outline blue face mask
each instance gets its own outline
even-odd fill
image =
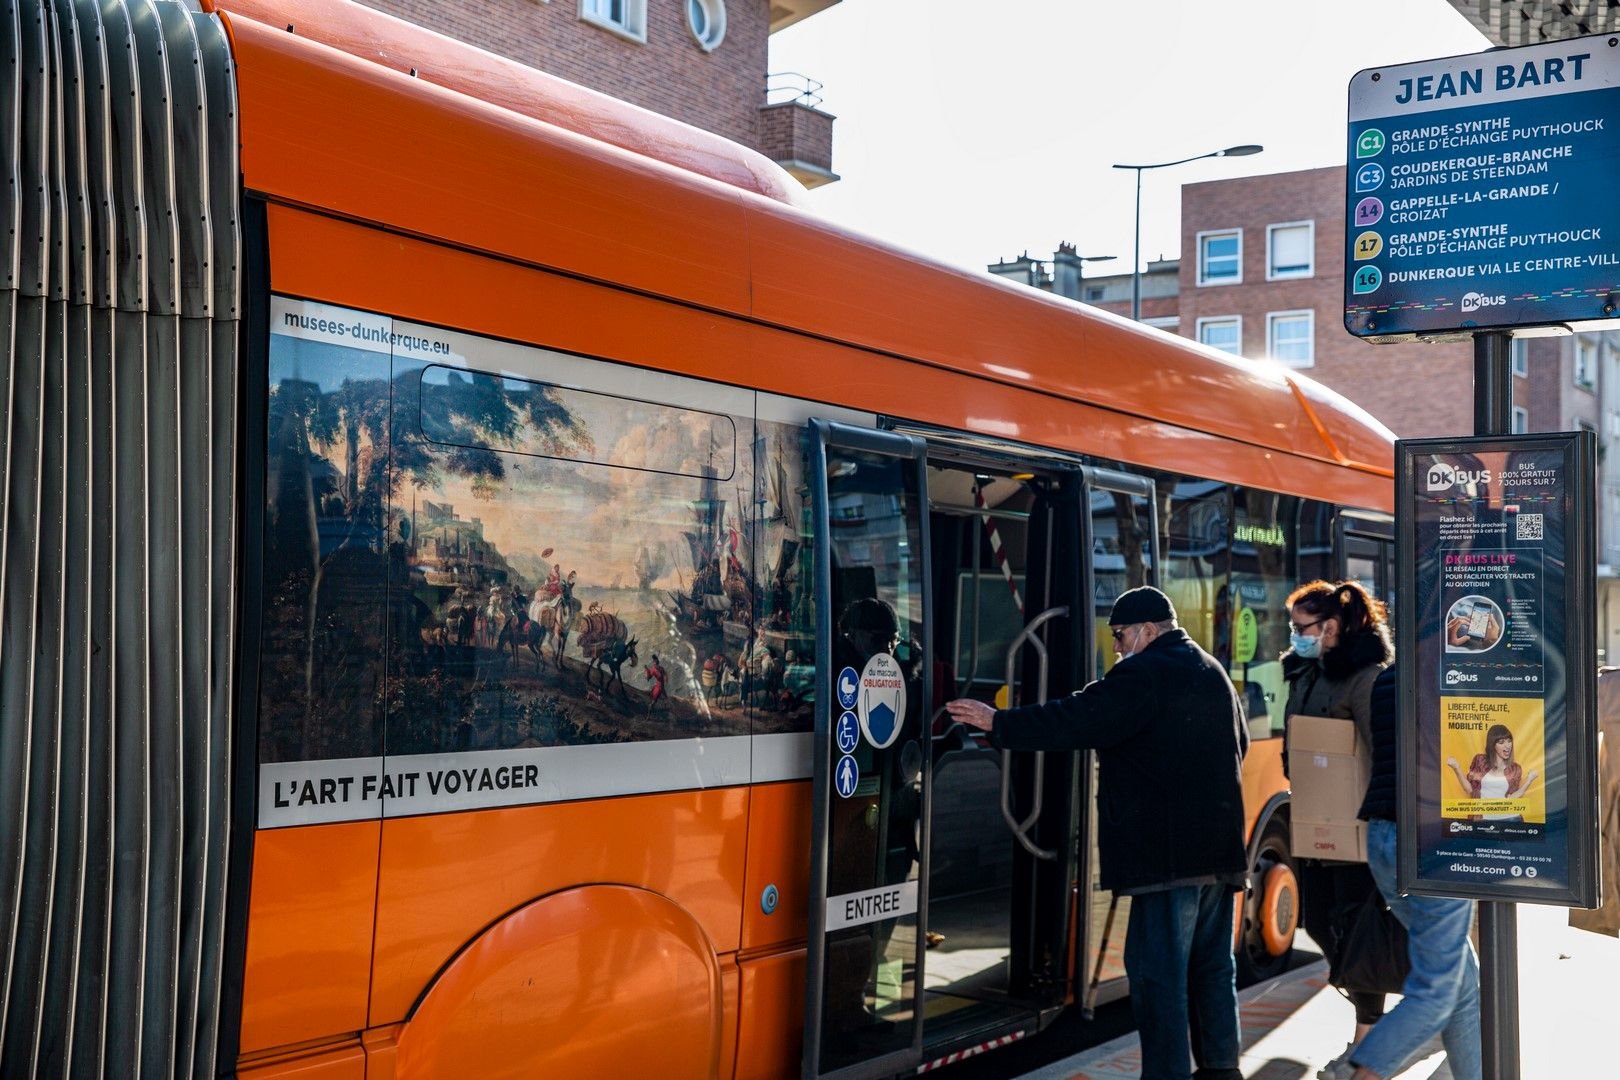
[[[1294,631],[1290,633],[1291,646],[1295,654],[1304,659],[1312,659],[1319,658],[1321,654],[1321,638],[1317,636],[1310,636],[1300,632]]]

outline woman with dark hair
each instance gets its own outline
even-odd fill
[[[1355,724],[1362,754],[1368,754],[1371,743],[1371,692],[1376,677],[1394,658],[1384,606],[1357,581],[1314,581],[1297,588],[1288,598],[1292,647],[1282,655],[1283,674],[1289,685],[1287,714],[1349,719]],[[1300,859],[1297,868],[1302,920],[1308,933],[1322,949],[1330,967],[1330,982],[1341,988],[1356,1010],[1355,1043],[1384,1013],[1384,993],[1339,984],[1333,973],[1341,966],[1340,939],[1344,926],[1336,913],[1358,907],[1377,888],[1366,864]]]
[[[1505,725],[1495,724],[1488,730],[1485,741],[1485,752],[1474,756],[1465,776],[1456,757],[1448,757],[1447,762],[1467,796],[1474,799],[1493,800],[1517,798],[1523,795],[1539,776],[1534,769],[1525,777],[1523,767],[1513,760],[1514,746],[1512,733]],[[1480,814],[1482,820],[1518,819],[1519,815],[1506,814]]]

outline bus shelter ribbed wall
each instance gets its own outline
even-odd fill
[[[234,83],[226,37],[218,20],[165,0],[4,0],[0,7],[0,213],[0,538],[0,1076],[210,1076],[233,1063],[217,1062],[228,843],[234,583],[240,206]]]

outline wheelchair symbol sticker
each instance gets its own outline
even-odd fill
[[[836,731],[836,740],[838,748],[842,754],[849,754],[856,748],[860,734],[858,719],[853,712],[845,711],[838,719]]]
[[[845,799],[853,796],[858,785],[859,779],[859,769],[853,757],[847,755],[842,757],[835,771],[835,784],[838,794]]]

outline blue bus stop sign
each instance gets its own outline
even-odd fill
[[[1375,341],[1543,326],[1600,329],[1620,317],[1620,202],[1614,184],[1620,173],[1620,36],[1603,35],[1362,71],[1350,81],[1346,219],[1345,325],[1352,335]]]

